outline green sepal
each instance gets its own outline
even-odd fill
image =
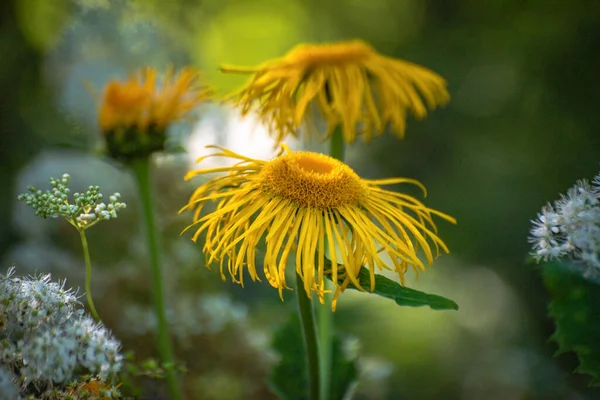
[[[458,306],[456,302],[447,298],[437,295],[425,293],[417,290],[405,287],[396,282],[381,275],[375,274],[375,287],[373,292],[367,292],[394,300],[397,305],[415,307],[428,306],[434,310],[458,310]],[[360,285],[366,290],[370,290],[371,284],[370,272],[367,268],[362,267],[357,277]],[[347,288],[359,290],[354,284],[350,283]],[[331,279],[331,275],[327,275],[327,278]]]
[[[298,314],[293,313],[286,322],[275,331],[273,339],[273,347],[279,355],[280,359],[273,367],[270,373],[268,384],[280,400],[306,400],[309,385],[307,371],[307,363],[300,320]],[[330,394],[327,399],[336,400],[342,400],[357,379],[357,371],[356,360],[348,357],[344,354],[342,346],[343,341],[337,333],[332,339],[332,366]]]
[[[549,307],[549,315],[555,320],[556,330],[550,339],[558,344],[559,348],[555,356],[572,350],[577,356],[580,364],[576,372],[592,376],[590,386],[600,386],[600,333],[600,285],[584,278],[581,272],[569,264],[557,262],[542,264],[542,272],[545,285],[550,294],[551,300]]]
[[[126,164],[134,162],[135,160],[147,158],[153,153],[164,151],[166,136],[164,127],[150,126],[143,131],[139,130],[137,127],[117,128],[110,131],[102,132],[106,142],[106,150],[109,156]]]

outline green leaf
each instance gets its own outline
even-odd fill
[[[344,354],[343,347],[343,342],[339,335],[335,334],[333,338],[332,343],[332,370],[330,374],[330,394],[328,399],[336,400],[340,400],[344,399],[346,395],[357,379],[358,372],[356,363],[356,359]]]
[[[309,384],[308,379],[306,353],[304,346],[300,320],[298,314],[292,314],[288,320],[274,333],[273,348],[279,353],[280,359],[270,372],[269,385],[280,400],[303,400],[307,398]],[[356,361],[346,356],[343,351],[343,341],[339,335],[334,335],[332,342],[332,366],[330,394],[327,400],[342,400],[356,379],[357,375]]]
[[[441,296],[422,292],[405,287],[394,281],[383,276],[375,274],[375,290],[371,293],[394,300],[397,305],[415,307],[428,306],[434,310],[458,310],[458,306],[456,302]],[[358,275],[358,280],[360,284],[365,290],[369,290],[371,281],[369,270],[364,267],[362,267]],[[351,283],[347,288],[359,290]],[[326,276],[331,279],[330,275]]]
[[[307,372],[306,353],[304,349],[303,339],[300,320],[298,314],[292,314],[288,320],[275,332],[273,339],[273,348],[279,353],[280,359],[278,363],[272,368],[269,380],[269,385],[280,400],[299,400],[306,399],[309,385]]]
[[[582,274],[570,265],[558,263],[548,263],[543,265],[542,270],[545,285],[551,296],[551,301],[549,307],[549,315],[555,320],[556,330],[550,339],[556,342],[559,346],[559,350],[556,355],[569,351],[575,352],[580,364],[576,371],[584,374],[588,374],[592,376],[591,386],[600,386],[600,339],[600,285],[583,278]]]

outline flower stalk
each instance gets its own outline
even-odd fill
[[[316,326],[312,303],[303,287],[304,283],[301,275],[296,274],[296,292],[301,319],[301,323],[307,356],[309,388],[309,399],[313,400],[326,399],[321,394],[321,383],[319,349]]]
[[[80,233],[86,268],[86,278],[85,282],[86,296],[91,313],[97,322],[101,321],[93,302],[91,292],[91,264],[88,244],[84,231],[104,220],[117,219],[119,211],[125,208],[126,204],[119,201],[121,195],[117,192],[110,196],[108,204],[99,201],[103,198],[99,186],[89,186],[85,193],[73,193],[74,203],[68,201],[71,191],[68,187],[70,180],[70,174],[63,174],[60,179],[50,178],[52,189],[44,191],[39,190],[32,186],[28,187],[28,193],[23,193],[18,196],[19,201],[23,201],[34,209],[36,215],[44,217],[62,217]]]
[[[331,310],[331,298],[325,296],[325,306],[317,306],[317,327],[320,347],[319,348],[321,380],[321,398],[326,399],[330,389],[330,383],[332,368],[332,342],[333,320],[333,313]],[[338,125],[335,129],[330,139],[330,146],[329,155],[334,158],[343,162],[345,153],[345,144],[341,127]],[[327,281],[325,281],[326,289],[330,289],[334,286]]]
[[[149,251],[154,312],[157,319],[157,344],[163,364],[174,365],[174,356],[167,323],[164,295],[164,282],[161,267],[161,250],[155,218],[153,197],[150,180],[150,157],[143,157],[135,160],[131,164],[138,188],[142,208],[146,239]],[[172,400],[182,400],[183,398],[179,381],[174,369],[168,368],[166,372],[166,381]]]
[[[80,235],[86,268],[86,275],[85,284],[86,296],[89,308],[92,315],[96,321],[101,322],[100,318],[94,304],[91,293],[91,263],[89,249],[84,229],[78,229]]]
[[[330,148],[329,155],[334,158],[340,161],[344,162],[345,152],[345,144],[342,129],[339,124],[335,129],[331,137],[330,142]]]

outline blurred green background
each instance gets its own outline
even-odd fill
[[[92,228],[89,239],[94,270],[93,290],[98,311],[125,346],[141,358],[153,355],[146,261],[140,234],[137,202],[132,177],[118,165],[102,156],[96,112],[103,84],[143,66],[194,65],[204,70],[207,81],[223,95],[245,81],[243,77],[220,74],[219,64],[252,65],[280,55],[299,42],[317,42],[361,38],[373,44],[381,53],[425,65],[448,79],[452,100],[446,108],[434,111],[424,122],[409,120],[406,140],[398,141],[391,135],[349,148],[347,160],[364,178],[403,176],[419,179],[428,187],[427,204],[457,217],[458,226],[440,223],[441,234],[452,250],[417,280],[410,276],[408,286],[450,297],[461,305],[458,313],[399,308],[392,302],[362,293],[344,293],[335,316],[338,329],[349,335],[350,350],[359,348],[361,377],[352,399],[600,399],[600,391],[587,388],[588,378],[572,374],[578,363],[572,353],[553,357],[558,347],[547,339],[555,328],[546,315],[548,299],[535,266],[527,264],[529,225],[540,208],[581,178],[592,178],[599,170],[600,89],[597,78],[600,67],[600,1],[338,0],[7,0],[0,3],[0,183],[0,271],[16,264],[18,273],[50,272],[74,286],[83,286],[84,267],[76,232],[62,221],[39,219],[15,199],[30,184],[46,188],[48,177],[70,172],[74,189],[98,183],[106,194],[119,191],[129,206],[118,220]],[[244,289],[220,279],[217,272],[204,269],[201,248],[179,234],[191,216],[177,214],[195,185],[181,179],[205,144],[223,144],[251,155],[269,157],[273,145],[254,121],[240,121],[235,112],[217,104],[203,107],[197,123],[178,126],[171,134],[187,148],[187,154],[163,155],[156,158],[155,176],[166,259],[171,316],[179,357],[189,367],[185,385],[189,399],[273,399],[264,379],[275,357],[269,349],[270,334],[295,306],[290,292],[283,304],[268,284],[248,283]],[[160,386],[147,382],[148,399],[164,396]],[[326,148],[317,143],[303,143],[315,150]]]

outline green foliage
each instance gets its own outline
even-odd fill
[[[344,398],[356,380],[358,375],[357,366],[355,360],[343,352],[343,342],[339,335],[334,335],[332,342],[332,369],[330,375],[330,393],[327,399],[340,400]]]
[[[428,306],[434,310],[458,310],[458,305],[454,301],[438,295],[429,294],[405,287],[394,281],[383,276],[375,274],[375,290],[371,293],[394,300],[398,305],[414,307]],[[358,275],[358,280],[361,286],[368,290],[371,282],[369,270],[363,267]],[[357,289],[352,283],[348,285],[348,289]],[[331,275],[326,276],[331,280]]]
[[[600,386],[600,330],[600,286],[584,278],[569,265],[558,263],[545,263],[542,268],[544,283],[550,294],[551,298],[549,309],[549,315],[554,319],[556,326],[556,331],[550,338],[560,346],[557,355],[570,351],[576,352],[580,365],[576,371],[584,374],[588,374],[592,376],[591,386]]]
[[[274,333],[273,348],[280,354],[280,360],[272,369],[269,379],[269,385],[279,398],[283,400],[302,400],[307,398],[308,383],[306,352],[304,347],[300,320],[298,314],[294,314]],[[347,357],[343,351],[343,341],[339,335],[334,335],[332,342],[332,367],[330,394],[326,399],[331,400],[342,400],[357,377],[357,369],[355,360]]]
[[[173,372],[183,374],[188,372],[184,365],[169,363],[163,363],[153,358],[137,361],[133,352],[129,351],[123,355],[124,367],[119,376],[120,382],[124,391],[138,398],[142,396],[143,392],[141,386],[142,379],[161,380],[165,379],[168,372]]]
[[[273,347],[279,354],[280,360],[273,368],[270,375],[269,384],[278,397],[283,400],[300,400],[306,398],[306,391],[309,386],[307,371],[307,365],[304,347],[300,320],[297,314],[293,314],[275,333],[273,339]]]

